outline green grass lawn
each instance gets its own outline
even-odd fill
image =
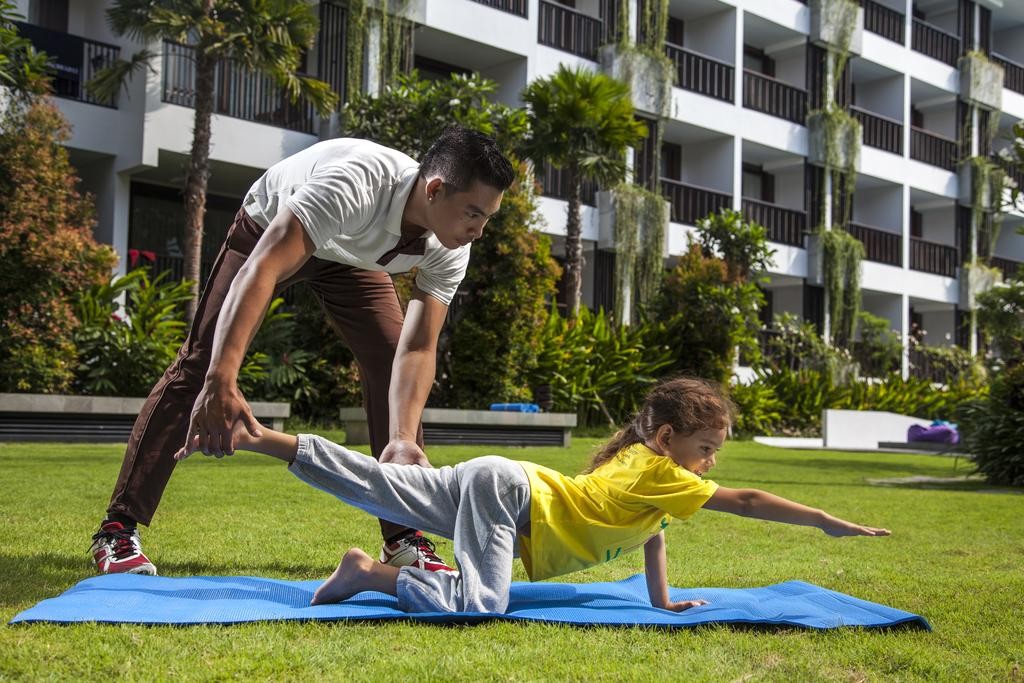
[[[92,625],[0,627],[0,679],[156,679],[551,680],[710,680],[715,681],[1024,680],[1024,496],[972,484],[932,488],[872,485],[867,479],[958,476],[966,470],[948,457],[780,450],[738,441],[727,444],[711,477],[725,486],[762,488],[864,523],[891,528],[892,537],[832,539],[813,529],[759,522],[708,511],[668,528],[669,579],[673,586],[751,587],[798,579],[924,615],[935,631],[761,631],[716,626],[671,632],[645,629],[580,628],[516,623],[455,627],[409,624],[270,624],[178,628]],[[222,461],[195,456],[177,468],[152,528],[142,531],[147,552],[164,575],[255,575],[296,579],[323,578],[333,569],[343,549],[356,544],[376,553],[378,528],[370,517],[300,483],[273,459],[246,454]],[[120,465],[123,448],[114,445],[0,444],[0,618],[4,620],[92,574],[87,549]],[[577,472],[596,441],[578,438],[572,448],[491,449],[513,458],[531,460],[568,472]],[[617,580],[642,571],[641,552],[566,578],[569,582]],[[479,447],[434,447],[429,452],[435,465],[448,464],[487,452]],[[441,542],[442,554],[451,557],[449,542]],[[515,580],[526,580],[517,562]]]

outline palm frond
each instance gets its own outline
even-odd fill
[[[105,102],[112,102],[122,87],[127,91],[127,83],[140,68],[148,67],[152,71],[151,60],[155,57],[155,53],[145,49],[135,53],[128,61],[119,59],[109,66],[98,71],[95,76],[86,83],[86,88],[89,93],[98,100]]]

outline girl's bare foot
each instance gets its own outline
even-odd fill
[[[317,590],[312,598],[311,605],[327,604],[340,602],[362,591],[373,590],[395,595],[395,589],[399,568],[381,564],[359,548],[352,548],[345,553],[337,568]]]

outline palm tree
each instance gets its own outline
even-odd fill
[[[603,74],[579,68],[572,70],[563,65],[550,78],[534,80],[524,91],[522,96],[529,109],[532,137],[527,146],[527,153],[537,163],[550,162],[554,167],[567,169],[569,187],[565,265],[569,318],[575,318],[580,304],[583,262],[580,213],[582,181],[588,180],[609,186],[623,180],[625,173],[625,149],[640,143],[646,135],[646,127],[634,118],[629,86]]]
[[[172,41],[192,48],[195,67],[194,105],[195,109],[192,148],[184,187],[186,223],[184,277],[193,282],[193,297],[188,309],[188,320],[194,317],[198,294],[203,226],[208,178],[215,68],[220,60],[230,60],[250,70],[270,77],[296,102],[300,96],[307,99],[321,115],[326,116],[337,106],[338,97],[325,82],[297,73],[304,50],[311,47],[317,34],[318,22],[310,4],[287,0],[117,0],[106,14],[115,34],[149,44],[156,41]],[[133,73],[150,62],[156,54],[144,48],[128,61],[122,60],[99,73],[88,86],[98,97],[112,97]]]

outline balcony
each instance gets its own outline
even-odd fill
[[[545,163],[541,173],[536,177],[541,186],[543,196],[560,199],[568,200],[569,194],[568,174],[566,169],[557,169],[549,163]],[[590,181],[584,180],[581,186],[581,201],[583,205],[596,206],[596,199],[597,185]]]
[[[955,171],[957,155],[957,141],[911,126],[911,141],[910,158],[951,171]]]
[[[910,269],[950,277],[956,277],[956,271],[958,263],[958,254],[956,248],[949,245],[930,242],[916,238],[910,238]]]
[[[301,101],[293,103],[288,95],[269,77],[251,71],[237,63],[223,60],[216,65],[214,85],[214,113],[305,133],[312,134],[317,119],[311,104]],[[169,42],[164,42],[162,102],[193,108],[195,99],[195,67],[192,48]]]
[[[1004,280],[1019,278],[1024,278],[1024,268],[1021,262],[994,256],[990,258],[990,265],[1002,271]]]
[[[565,6],[539,0],[538,40],[540,44],[571,53],[595,61],[603,30],[603,22],[599,19]]]
[[[670,218],[673,222],[694,225],[698,221],[712,214],[718,213],[722,208],[732,208],[732,195],[714,190],[666,178],[661,178],[662,195],[671,203]]]
[[[851,223],[848,227],[848,232],[862,243],[865,249],[865,257],[869,260],[898,267],[902,266],[902,243],[901,235],[861,224]]]
[[[899,155],[903,155],[903,126],[901,122],[854,106],[850,106],[850,112],[857,121],[861,124],[863,144]]]
[[[1024,67],[1008,58],[993,52],[991,56],[992,61],[1003,67],[1004,71],[1004,87],[1018,93],[1024,94]]]
[[[861,0],[861,4],[864,10],[864,29],[897,43],[903,46],[905,31],[905,18],[903,14],[871,0]]]
[[[528,14],[527,6],[528,4],[527,0],[471,0],[473,1],[520,17],[527,18]]]
[[[730,103],[734,101],[734,69],[731,65],[671,43],[665,43],[666,56],[677,66],[677,83],[680,88]]]
[[[755,222],[765,227],[770,241],[800,247],[804,247],[804,235],[807,223],[807,215],[805,211],[791,209],[765,202],[744,197],[742,201],[742,212],[745,218],[749,221]]]
[[[743,74],[743,107],[761,112],[803,125],[806,119],[807,103],[807,95],[806,91],[753,71],[745,70]]]
[[[97,99],[86,90],[85,85],[102,69],[113,64],[119,57],[120,47],[22,22],[14,22],[19,33],[33,44],[36,50],[47,54],[54,72],[52,86],[54,96],[112,108],[117,108],[116,98],[105,100]]]
[[[960,37],[920,20],[914,18],[912,34],[912,49],[954,67],[961,53]]]

